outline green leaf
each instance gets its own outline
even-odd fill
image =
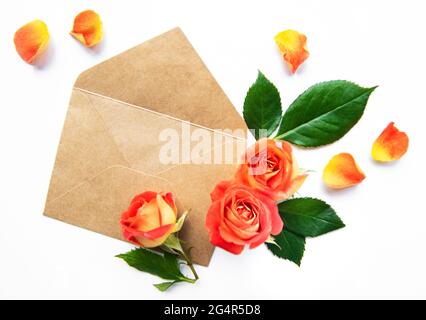
[[[275,240],[276,244],[272,244],[268,243],[266,244],[268,248],[272,253],[280,258],[288,260],[293,262],[300,266],[303,256],[305,248],[305,238],[290,231],[285,228],[279,235],[275,236]]]
[[[286,228],[291,231],[304,237],[316,237],[341,228],[346,227],[342,221],[337,215],[335,211],[325,202],[317,199],[309,198],[297,198],[283,202],[278,205],[280,214],[283,219]]]
[[[249,129],[255,130],[254,133],[257,140],[263,137],[261,130],[265,130],[268,137],[273,134],[278,127],[281,120],[282,112],[280,95],[276,87],[259,71],[257,80],[250,88],[245,98],[243,114],[247,125]]]
[[[169,288],[175,284],[176,284],[176,281],[172,281],[174,282],[166,282],[158,284],[154,284],[155,287],[162,292],[164,292],[168,290]]]
[[[139,248],[126,253],[118,255],[117,257],[122,259],[127,262],[128,265],[135,268],[140,271],[146,272],[166,280],[170,280],[175,282],[179,282],[183,281],[191,283],[195,283],[195,280],[188,278],[181,273],[177,256],[169,253],[162,253],[162,254]]]
[[[351,82],[340,80],[316,84],[304,92],[293,102],[284,115],[277,135],[275,139],[280,140],[285,140],[297,145],[305,147],[316,147],[329,144],[343,137],[359,120],[363,114],[370,95],[374,91],[376,87],[370,88],[363,88]]]

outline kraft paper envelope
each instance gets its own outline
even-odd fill
[[[244,122],[184,35],[178,27],[98,65],[82,73],[75,83],[59,146],[45,207],[45,215],[81,227],[118,239],[123,239],[119,223],[121,213],[126,210],[134,196],[147,190],[174,192],[180,212],[187,209],[191,210],[181,235],[187,247],[192,247],[191,253],[195,263],[208,266],[213,250],[204,226],[206,212],[210,205],[210,193],[218,181],[232,178],[236,164],[208,164],[192,159],[191,163],[164,163],[158,159],[165,142],[160,139],[162,131],[171,129],[185,135],[183,125],[189,126],[189,131],[202,130],[210,134],[223,135],[222,144],[210,146],[212,153],[224,147],[226,143],[238,144],[239,137],[218,133],[222,129],[247,129]]]

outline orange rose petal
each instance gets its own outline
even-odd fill
[[[46,49],[49,41],[49,32],[47,26],[43,21],[39,20],[35,20],[25,25],[15,32],[14,41],[16,50],[23,60],[30,64],[34,62]]]
[[[291,187],[289,189],[286,193],[287,196],[290,197],[292,196],[301,188],[308,176],[307,174],[302,174],[293,179],[291,183]]]
[[[159,227],[159,228],[148,233],[147,234],[146,232],[144,237],[136,237],[137,240],[142,247],[149,248],[154,248],[159,246],[163,244],[167,239],[173,231],[174,226],[172,225],[164,225],[166,226]]]
[[[330,188],[335,189],[341,189],[350,187],[358,184],[362,182],[365,178],[365,176],[354,160],[353,156],[347,153],[342,153],[333,157],[329,162],[325,168],[323,174],[323,180],[326,185]]]
[[[95,12],[91,10],[87,10],[77,15],[74,21],[73,29],[70,34],[78,40],[87,47],[91,47],[96,45],[101,42],[103,37],[103,33],[102,22],[99,15]]]
[[[381,162],[388,162],[400,159],[403,155],[407,152],[409,144],[409,139],[406,133],[400,131],[394,126],[394,122],[391,122],[384,130],[374,143],[372,149],[372,156],[374,160]]]
[[[284,58],[292,73],[295,73],[301,64],[309,57],[309,53],[307,50],[307,37],[299,32],[292,30],[287,30],[277,34],[274,39],[278,46]]]

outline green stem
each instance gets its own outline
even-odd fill
[[[184,250],[178,237],[174,235],[171,235],[166,241],[163,245],[163,250],[169,251],[177,253],[180,258],[185,261],[187,266],[189,267],[193,274],[195,278],[196,279],[192,279],[195,283],[199,278],[199,277],[196,271],[189,254]]]
[[[287,137],[287,132],[276,136],[270,139],[282,141],[285,140],[286,135]]]
[[[188,283],[195,284],[197,280],[198,279],[193,279],[185,277],[184,277],[182,278],[181,279],[181,280]]]
[[[196,281],[200,278],[199,277],[192,262],[192,261],[186,252],[182,249],[182,257],[186,262],[186,263],[191,270],[195,278],[195,282]]]

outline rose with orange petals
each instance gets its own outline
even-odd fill
[[[165,194],[148,191],[136,196],[132,201],[127,211],[122,214],[121,221],[122,232],[125,239],[139,246],[147,248],[154,248],[163,244],[170,235],[178,231],[181,224],[177,222],[177,210],[173,196],[170,192]]]
[[[261,139],[253,146],[246,151],[243,162],[240,166],[236,174],[236,179],[242,183],[247,185],[268,196],[277,201],[285,200],[292,196],[302,185],[308,175],[302,173],[298,166],[293,154],[291,145],[286,142],[277,142],[271,139]]]
[[[366,177],[355,161],[352,155],[348,153],[342,153],[333,157],[329,162],[325,168],[323,174],[323,180],[326,185],[330,188],[335,189],[342,189],[357,185],[361,183]]]
[[[407,152],[409,144],[409,140],[408,135],[404,132],[399,131],[395,126],[392,121],[384,130],[374,143],[372,150],[372,156],[374,160],[381,162],[389,162],[394,161],[399,159]]]
[[[309,57],[309,53],[307,49],[307,37],[304,35],[294,30],[287,30],[277,34],[274,39],[279,48],[282,55],[284,59],[289,67],[291,72],[295,73],[301,64]]]
[[[137,269],[159,277],[167,281],[153,285],[161,291],[165,291],[177,283],[184,282],[194,284],[199,278],[192,261],[190,254],[182,245],[181,240],[177,234],[183,226],[187,214],[186,212],[177,220],[177,209],[173,195],[170,193],[159,193],[151,191],[147,191],[135,197],[132,201],[127,211],[122,214],[120,222],[124,238],[140,247],[126,253],[117,255],[116,257],[124,260],[128,265]],[[189,278],[181,272],[180,266],[184,264],[179,261],[181,260],[185,261],[185,265],[189,267],[195,278]],[[155,251],[150,250],[156,247]]]
[[[98,44],[102,41],[103,37],[103,29],[102,22],[99,15],[95,12],[91,10],[86,10],[77,15],[74,21],[73,29],[70,34],[87,47],[92,47]]]
[[[43,21],[39,20],[35,20],[25,25],[16,31],[14,38],[14,42],[16,50],[22,59],[28,63],[32,64],[46,49],[48,45],[50,36],[47,26]]]
[[[207,214],[206,225],[208,231],[210,235],[211,243],[235,254],[240,254],[246,245],[251,248],[255,248],[267,241],[271,235],[277,235],[283,230],[283,222],[279,215],[276,203],[268,197],[245,185],[229,181],[224,181],[219,183],[211,194],[212,204]]]

